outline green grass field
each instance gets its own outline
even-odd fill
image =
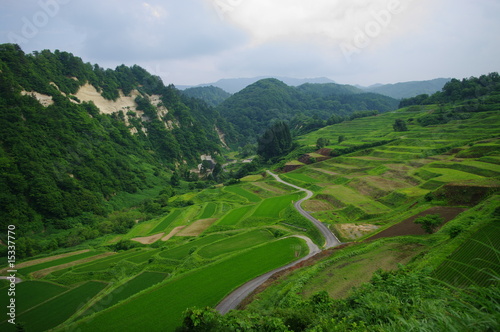
[[[98,255],[103,252],[99,252],[93,251],[88,252],[84,253],[59,259],[48,262],[35,265],[20,269],[18,272],[24,275],[37,271],[48,268],[72,262],[82,259]]]
[[[247,281],[270,270],[284,265],[296,259],[295,255],[297,247],[303,248],[305,244],[302,240],[295,238],[288,238],[264,245],[222,261],[188,273],[173,280],[167,281],[148,292],[107,310],[76,323],[73,327],[82,331],[90,331],[94,332],[114,330],[121,331],[174,331],[176,327],[180,325],[183,311],[187,308],[194,306],[202,307],[207,306],[214,306],[235,288]]]
[[[287,207],[294,201],[298,201],[303,194],[301,193],[297,193],[289,195],[276,197],[267,199],[262,202],[256,209],[252,215],[254,217],[279,218],[281,211]]]
[[[139,264],[146,262],[150,258],[159,252],[159,250],[146,250],[145,252],[126,258],[126,260],[134,263]]]
[[[159,255],[164,258],[175,259],[179,260],[184,258],[188,256],[190,251],[194,248],[200,248],[206,245],[219,240],[225,238],[226,236],[222,234],[214,234],[191,241],[187,243],[174,248],[162,251]]]
[[[254,208],[254,206],[246,206],[232,210],[222,218],[218,221],[217,225],[228,226],[232,226],[237,224],[250,210]]]
[[[105,288],[106,284],[98,282],[89,281],[58,296],[53,298],[34,308],[21,314],[16,317],[16,322],[23,322],[26,331],[45,331],[57,326],[65,321],[79,309]],[[16,331],[16,327],[11,324],[5,322],[0,325],[0,331]]]
[[[300,173],[288,173],[284,176],[285,180],[287,178],[297,180],[306,183],[316,183],[320,182],[320,181],[307,175]]]
[[[254,194],[249,192],[242,188],[238,186],[232,186],[224,188],[227,191],[236,194],[247,199],[249,202],[256,203],[261,201],[260,197]]]
[[[488,224],[475,233],[465,242],[443,263],[434,271],[434,277],[453,285],[461,287],[471,285],[487,286],[495,283],[494,278],[500,277],[500,243],[498,240],[500,237],[500,224],[494,222]]]
[[[51,283],[40,281],[26,281],[16,285],[16,312],[20,314],[32,307],[50,299],[70,289]],[[2,289],[0,292],[0,304],[3,309],[8,305],[9,300],[7,289]],[[5,320],[3,316],[0,320],[1,321]]]
[[[101,271],[109,268],[111,264],[113,264],[125,259],[128,259],[132,257],[143,253],[143,251],[137,250],[131,250],[127,251],[114,255],[104,258],[98,260],[90,263],[84,264],[72,270],[77,273],[84,272],[88,272]]]
[[[178,209],[173,211],[160,222],[149,234],[153,234],[165,231],[166,228],[180,216],[183,211],[184,210]]]
[[[205,207],[202,214],[197,218],[200,219],[207,219],[212,217],[215,213],[217,208],[217,204],[213,202],[209,202]]]
[[[108,294],[96,303],[85,312],[85,316],[105,309],[110,307],[132,296],[160,282],[166,278],[166,274],[154,272],[144,272],[139,275],[113,290],[112,292]]]
[[[208,258],[213,258],[226,253],[230,253],[236,251],[252,247],[269,241],[273,239],[274,237],[269,231],[265,230],[256,230],[237,235],[211,244],[206,246],[199,250],[198,254],[203,257]]]

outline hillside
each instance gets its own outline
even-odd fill
[[[209,105],[213,107],[216,107],[231,96],[231,94],[227,92],[220,88],[212,86],[208,86],[204,87],[195,87],[186,89],[181,91],[182,94],[192,98],[200,99],[204,101]]]
[[[332,116],[349,116],[358,111],[377,111],[381,113],[397,109],[398,101],[389,97],[370,93],[365,93],[354,87],[330,83],[326,84],[307,84],[296,87],[291,87],[276,79],[263,79],[249,86],[229,98],[216,108],[227,121],[231,123],[243,137],[242,142],[255,142],[258,135],[262,134],[267,127],[274,121],[283,120],[289,122],[296,129],[324,126]]]
[[[441,90],[443,87],[450,79],[444,78],[435,79],[426,81],[421,81],[405,82],[392,84],[378,85],[367,87],[361,88],[364,90],[370,92],[377,93],[397,99],[400,99],[414,97],[418,95],[425,94],[430,95]]]
[[[230,140],[231,128],[215,110],[198,100],[183,96],[172,86],[165,87],[159,78],[151,75],[138,66],[129,67],[121,66],[113,70],[86,63],[69,53],[44,51],[26,55],[17,45],[5,44],[0,46],[0,148],[2,171],[0,178],[2,198],[0,209],[2,226],[16,223],[20,234],[30,231],[40,232],[47,228],[68,229],[76,225],[84,225],[89,233],[88,237],[95,237],[97,224],[113,209],[108,203],[114,197],[123,193],[131,194],[164,185],[178,164],[195,165],[200,162],[200,156],[220,153],[222,133]]]

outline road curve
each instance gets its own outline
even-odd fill
[[[299,236],[294,236],[305,240],[309,248],[309,254],[301,259],[262,275],[246,283],[238,288],[222,300],[216,307],[216,309],[219,313],[224,314],[237,307],[250,293],[276,273],[294,266],[310,258],[320,252],[322,251],[317,245],[313,243],[311,239],[305,236]],[[325,238],[325,249],[331,248],[341,244],[341,243],[333,233],[322,223],[313,217],[301,207],[301,203],[313,196],[313,192],[289,183],[281,179],[275,174],[269,171],[266,172],[274,177],[277,181],[301,191],[306,192],[306,197],[296,202],[294,205],[298,212],[311,221],[319,230]]]
[[[303,261],[307,260],[321,251],[317,245],[312,242],[312,240],[305,236],[300,236],[296,235],[295,237],[305,240],[307,244],[309,249],[309,253],[304,257],[300,259],[289,264],[271,271],[256,278],[255,278],[239,287],[225,298],[216,306],[216,310],[221,314],[225,314],[231,310],[236,308],[249,294],[262,284],[274,274],[276,273],[294,266]]]
[[[315,225],[325,238],[325,242],[324,247],[326,249],[334,247],[340,245],[341,243],[335,235],[321,222],[312,216],[306,211],[301,207],[302,202],[309,199],[313,196],[313,192],[309,190],[302,188],[287,182],[283,180],[277,175],[271,172],[272,171],[267,171],[267,173],[274,177],[277,181],[299,190],[306,192],[306,197],[294,203],[294,205],[298,212],[308,219]]]

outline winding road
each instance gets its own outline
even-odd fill
[[[304,257],[287,265],[271,271],[256,278],[246,283],[238,288],[221,301],[216,307],[216,310],[223,314],[224,314],[237,307],[248,295],[267,280],[274,274],[294,266],[312,257],[322,251],[317,245],[313,243],[311,239],[305,236],[293,236],[305,240],[309,249],[309,253]],[[328,249],[340,245],[341,243],[335,235],[322,223],[311,215],[301,207],[302,202],[313,197],[313,192],[309,190],[302,188],[284,181],[275,174],[267,170],[268,174],[274,177],[277,181],[301,191],[306,192],[306,197],[294,203],[296,210],[313,223],[323,235],[325,239],[324,249]]]

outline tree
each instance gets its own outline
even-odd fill
[[[394,124],[393,125],[394,131],[397,132],[401,132],[408,131],[408,129],[404,120],[400,119],[396,119]]]
[[[290,151],[292,144],[292,139],[288,125],[284,122],[276,122],[272,127],[268,128],[264,134],[259,138],[258,142],[258,146],[257,153],[261,156],[266,160],[276,157],[281,156]]]
[[[338,138],[338,144],[339,144],[346,140],[347,139],[344,135],[340,135]]]
[[[444,220],[441,216],[436,214],[437,215],[428,215],[421,217],[418,218],[413,222],[421,225],[422,229],[424,229],[426,233],[430,234],[434,233],[437,228],[442,224],[443,224]]]
[[[321,138],[323,137],[319,138],[318,139],[316,143],[317,148],[320,149],[330,144],[330,140],[325,138]]]

